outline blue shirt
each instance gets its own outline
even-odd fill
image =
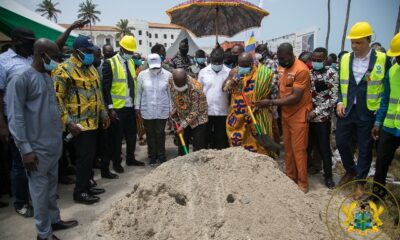
[[[6,114],[6,92],[7,86],[11,78],[21,70],[27,66],[31,65],[32,61],[32,57],[31,56],[27,58],[21,56],[16,53],[10,48],[9,50],[1,54],[0,55],[0,90],[4,90],[4,114]],[[0,99],[0,103],[1,105],[1,101]]]
[[[382,126],[389,106],[390,90],[390,88],[389,71],[386,72],[386,76],[384,79],[384,90],[380,104],[380,106],[377,112],[376,117],[375,126]],[[384,130],[389,133],[395,135],[396,137],[400,137],[400,129],[396,128],[390,128],[383,126],[383,130]]]

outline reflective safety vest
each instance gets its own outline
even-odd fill
[[[111,90],[111,94],[113,106],[116,109],[120,109],[124,107],[126,98],[127,90],[127,77],[124,71],[124,69],[117,54],[111,58],[107,60],[110,63],[113,75],[112,85]],[[128,62],[129,67],[129,71],[131,74],[133,80],[133,84],[134,88],[133,90],[136,94],[136,75],[134,62],[131,58]],[[135,97],[133,96],[132,102],[134,103]]]
[[[386,127],[391,128],[395,128],[400,129],[400,65],[396,63],[396,64],[391,67],[389,71],[389,75],[390,93],[388,108],[385,119],[383,125]]]
[[[376,111],[379,107],[382,94],[384,90],[383,79],[385,75],[385,70],[386,56],[384,53],[376,52],[377,58],[372,70],[372,71],[366,73],[362,81],[366,80],[368,84],[367,89],[367,106],[370,111]],[[345,107],[347,106],[347,98],[349,82],[350,70],[350,53],[346,53],[342,58],[340,64],[340,84],[342,97],[342,101]]]

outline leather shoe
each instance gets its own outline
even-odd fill
[[[75,182],[75,180],[68,176],[62,176],[61,178],[60,176],[59,183],[66,185],[74,184]]]
[[[119,173],[123,173],[124,172],[124,168],[120,165],[113,165],[113,170],[114,168],[115,172]]]
[[[335,186],[335,184],[332,178],[325,178],[325,183],[326,187],[330,188],[328,189],[333,189]]]
[[[126,161],[127,166],[145,166],[145,164],[146,163],[135,160],[129,160],[131,161]]]
[[[51,225],[53,231],[62,230],[74,227],[78,225],[78,221],[75,220],[65,221],[60,220],[60,221]]]
[[[354,200],[358,200],[362,198],[365,192],[365,189],[363,184],[357,184],[355,188],[353,196]]]
[[[42,238],[38,236],[37,235],[37,240],[60,240],[57,236],[53,235],[47,238]]]
[[[96,195],[103,194],[105,191],[105,189],[101,188],[90,188],[88,191],[89,194],[92,195]]]
[[[118,175],[113,173],[109,171],[108,172],[102,173],[101,172],[101,177],[107,179],[118,179],[119,177]]]
[[[341,186],[351,181],[356,175],[357,174],[353,173],[346,172],[346,173],[340,180],[338,184],[338,186]]]
[[[100,199],[99,197],[90,195],[87,193],[83,193],[77,196],[74,196],[74,200],[75,202],[89,205],[95,203],[99,201]]]

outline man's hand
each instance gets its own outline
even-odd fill
[[[316,113],[314,112],[310,112],[308,116],[308,121],[310,121],[316,117]]]
[[[81,133],[81,129],[78,125],[74,123],[70,123],[69,125],[68,123],[68,129],[69,131],[74,137],[79,135]]]
[[[0,127],[0,142],[4,144],[8,143],[9,132],[8,127],[6,124],[1,124]]]
[[[345,108],[343,104],[338,104],[336,108],[336,112],[338,116],[338,117],[343,118],[345,115]]]
[[[184,132],[184,128],[182,128],[181,126],[177,129],[177,133],[180,134]]]
[[[73,30],[78,28],[82,28],[84,26],[83,22],[84,24],[85,20],[78,20],[76,21],[68,27],[70,28],[68,29]]]
[[[262,100],[257,101],[253,104],[255,104],[255,106],[258,110],[260,108],[264,108],[270,106],[271,106],[271,104],[272,100],[268,99],[264,99]]]
[[[103,122],[103,129],[108,129],[110,125],[110,119],[108,116],[104,118],[102,122]]]
[[[35,153],[33,152],[23,155],[22,160],[24,167],[29,171],[37,171],[37,165],[39,164],[38,159]]]
[[[115,110],[114,109],[110,109],[108,112],[109,117],[112,123],[113,122],[118,121],[119,119],[117,114]]]
[[[139,120],[140,119],[142,118],[140,109],[137,109],[135,110],[136,116]]]
[[[371,135],[372,133],[372,137],[375,141],[379,139],[380,128],[379,126],[375,126],[372,128]]]

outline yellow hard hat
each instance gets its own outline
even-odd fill
[[[357,22],[351,29],[349,34],[347,37],[347,39],[359,39],[367,37],[373,35],[373,33],[372,28],[368,22]]]
[[[130,35],[126,35],[120,40],[119,45],[125,49],[132,52],[136,52],[137,50],[136,41],[134,37]]]
[[[390,49],[388,50],[387,55],[391,57],[395,57],[400,56],[400,33],[397,33],[393,38],[390,45]]]

